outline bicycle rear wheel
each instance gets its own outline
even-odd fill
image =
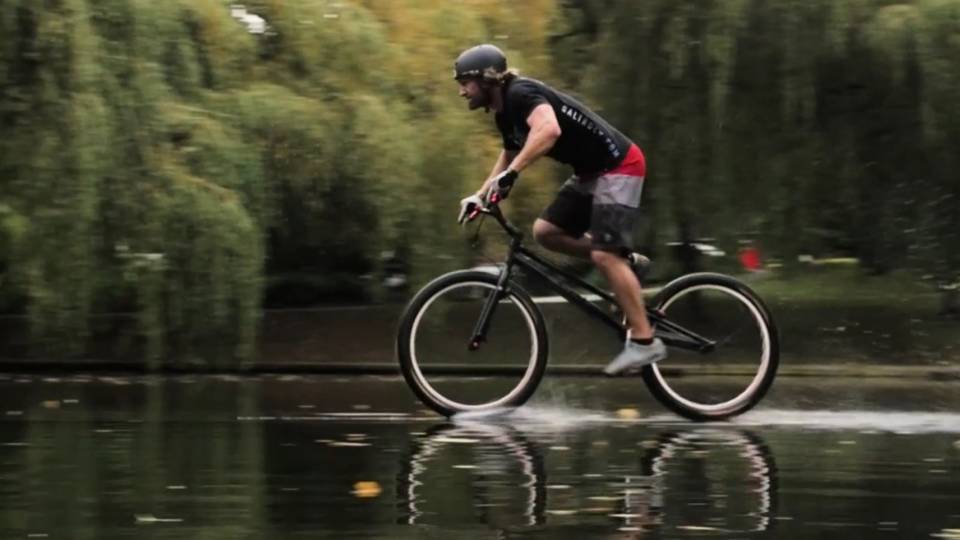
[[[441,414],[448,416],[460,412],[488,410],[521,405],[532,395],[543,376],[548,355],[545,325],[539,311],[523,290],[510,283],[497,303],[484,342],[477,348],[471,348],[470,343],[482,310],[490,295],[497,294],[497,275],[476,271],[458,271],[439,277],[426,286],[413,298],[402,316],[398,334],[397,353],[402,372],[408,384],[422,402]]]
[[[652,302],[655,308],[665,314],[667,320],[714,342],[714,346],[709,351],[697,351],[679,347],[670,347],[668,359],[643,368],[644,381],[657,399],[674,412],[694,420],[717,420],[743,413],[758,404],[774,380],[779,360],[779,340],[776,326],[769,311],[758,296],[743,283],[731,277],[713,273],[699,273],[681,277],[669,283]],[[657,334],[669,342],[669,329],[657,327]]]

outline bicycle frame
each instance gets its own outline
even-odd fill
[[[486,215],[492,216],[511,238],[511,242],[507,257],[498,279],[496,292],[488,297],[482,310],[469,345],[470,350],[477,350],[484,341],[493,314],[498,303],[506,294],[514,267],[518,267],[541,278],[551,289],[587,314],[603,323],[615,332],[619,340],[626,339],[626,330],[621,321],[593,303],[575,289],[580,288],[598,296],[603,300],[616,305],[613,295],[556,266],[522,245],[523,234],[504,217],[498,206],[494,205],[479,211]],[[715,342],[672,322],[660,311],[647,307],[646,312],[655,333],[666,345],[704,353],[710,352],[716,346]]]

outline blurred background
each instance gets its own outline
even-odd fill
[[[391,361],[395,314],[420,284],[444,271],[496,261],[504,245],[490,225],[476,247],[472,230],[455,226],[459,199],[479,187],[500,149],[491,115],[468,111],[451,76],[454,57],[468,46],[487,41],[505,49],[512,67],[579,97],[640,145],[649,159],[639,247],[655,260],[654,283],[700,268],[746,276],[774,306],[790,349],[850,347],[837,357],[953,364],[960,275],[960,156],[960,0],[330,0],[225,2],[220,0],[0,0],[0,359],[121,359],[150,367],[193,366],[238,369],[276,360],[318,360],[312,354]],[[544,160],[523,177],[507,206],[510,219],[528,228],[570,171]],[[331,306],[397,306],[366,312],[325,309]],[[363,332],[374,332],[379,344],[372,352]],[[593,280],[588,267],[563,260]]]

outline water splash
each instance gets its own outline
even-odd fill
[[[608,413],[573,408],[559,407],[528,406],[514,409],[499,409],[487,411],[463,413],[450,417],[453,423],[459,425],[467,425],[477,423],[500,425],[521,429],[528,432],[558,432],[569,431],[619,421],[616,417]]]

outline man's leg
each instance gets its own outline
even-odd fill
[[[627,261],[613,252],[595,248],[591,253],[591,258],[607,279],[620,307],[626,316],[629,333],[622,352],[615,357],[602,371],[606,374],[612,376],[635,371],[646,365],[665,359],[668,353],[662,340],[654,337],[654,333],[647,317],[643,301],[641,285]]]
[[[578,238],[573,237],[557,226],[543,219],[537,219],[534,225],[534,237],[539,244],[553,251],[590,260],[598,267],[610,285],[622,310],[627,317],[632,338],[645,339],[652,336],[652,331],[644,309],[641,284],[626,259],[609,251],[594,249],[590,236],[586,234]]]
[[[591,238],[586,235],[574,237],[558,226],[542,218],[538,218],[535,222],[533,228],[533,234],[536,241],[541,245],[549,250],[585,259],[591,259]]]
[[[622,257],[609,251],[595,249],[590,252],[591,259],[607,280],[615,296],[620,307],[626,316],[631,339],[650,339],[653,335],[653,331],[646,314],[642,293],[642,286],[626,260]]]
[[[641,284],[627,260],[620,256],[622,250],[633,245],[632,237],[639,214],[638,210],[644,181],[645,165],[639,149],[634,147],[619,168],[597,178],[589,230],[594,244],[591,259],[605,276],[617,300],[627,319],[629,334],[622,351],[602,370],[608,375],[615,375],[635,370],[666,358],[668,353],[662,340],[655,337],[644,307]]]

